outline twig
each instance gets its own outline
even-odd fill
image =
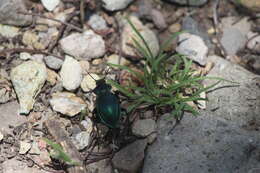
[[[84,28],[84,24],[85,14],[85,0],[80,0],[80,18],[81,24],[83,29]]]
[[[47,55],[54,56],[62,60],[64,60],[64,58],[60,56],[47,52],[40,50],[31,49],[25,48],[13,48],[9,49],[5,49],[1,51],[0,52],[0,56],[3,56],[7,54],[8,53],[12,53],[10,54],[15,53],[26,52],[34,54],[42,54]]]
[[[31,13],[25,12],[17,12],[24,15],[30,15],[39,17],[43,18],[57,22],[61,23],[70,27],[78,31],[79,32],[83,32],[83,29],[82,29],[67,22],[64,22],[56,19],[50,18],[40,14]]]

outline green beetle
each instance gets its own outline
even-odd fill
[[[96,87],[93,91],[96,95],[97,96],[96,100],[96,104],[95,113],[97,117],[96,117],[98,120],[99,121],[108,127],[113,129],[117,128],[117,126],[121,116],[121,111],[119,98],[115,94],[111,92],[111,86],[106,83],[104,78],[96,81]]]

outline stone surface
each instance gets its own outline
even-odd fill
[[[252,26],[250,19],[251,18],[246,17],[240,18],[236,16],[228,16],[230,17],[225,17],[221,19],[221,26],[222,30],[231,28],[235,28],[238,29],[245,37],[251,30],[251,24]]]
[[[1,35],[8,38],[12,38],[18,35],[19,33],[19,28],[12,26],[4,25],[0,24],[0,35]]]
[[[0,142],[3,140],[4,136],[0,130]]]
[[[84,76],[84,77],[81,83],[81,87],[84,92],[88,92],[93,90],[96,86],[96,81],[94,80],[99,80],[100,78],[99,76],[93,73],[90,73],[90,76],[89,74]]]
[[[159,132],[158,139],[148,149],[143,168],[143,173],[169,173],[178,172],[182,173],[231,172],[244,173],[255,168],[259,165],[259,160],[257,160],[257,156],[260,150],[260,146],[258,142],[260,138],[256,131],[246,131],[231,123],[229,123],[225,120],[216,116],[209,114],[204,114],[198,117],[193,117],[195,116],[185,114],[181,124],[175,128],[171,135],[167,135],[174,123],[171,120],[168,114],[164,115],[159,122]]]
[[[260,51],[260,35],[258,35],[258,33],[249,32],[247,35],[248,41],[246,46],[248,47],[246,48],[256,51]]]
[[[109,159],[105,159],[100,161],[87,165],[87,169],[89,172],[90,173],[113,173],[113,170]]]
[[[24,141],[20,141],[19,155],[20,154],[26,154],[31,148],[31,143],[26,142]]]
[[[233,81],[239,84],[223,82],[216,88],[220,88],[224,86],[231,86],[224,88],[216,90],[207,94],[209,101],[207,104],[207,110],[218,109],[214,113],[215,116],[221,117],[227,120],[234,122],[240,126],[245,125],[250,121],[255,120],[260,122],[260,118],[259,114],[260,110],[260,93],[259,84],[260,76],[252,73],[246,70],[242,67],[227,61],[222,58],[215,56],[209,56],[208,60],[215,63],[214,68],[209,72],[208,76],[215,76],[220,77],[227,80]],[[209,85],[216,81],[213,80],[204,81],[206,85]]]
[[[120,58],[120,56],[116,54],[114,54],[110,55],[107,59],[107,63],[117,64],[124,65],[125,65],[125,66],[130,64],[130,62],[123,57]],[[115,68],[114,66],[113,68]]]
[[[156,131],[156,122],[152,119],[146,119],[142,120],[138,120],[133,124],[132,131],[134,135],[141,137],[145,137]]]
[[[19,161],[14,158],[6,161],[2,164],[3,172],[4,173],[48,173],[47,171],[41,170],[34,167],[28,167],[26,163],[26,162]]]
[[[36,33],[32,32],[29,30],[27,31],[23,34],[23,36],[22,40],[23,44],[24,44],[31,48],[39,49],[43,49],[45,48],[43,44],[40,42],[40,38],[39,37]]]
[[[28,61],[19,65],[11,70],[11,74],[10,74],[12,82],[20,104],[20,114],[28,114],[33,107],[35,100],[36,97],[40,91],[46,80],[47,76],[47,72],[46,68],[44,64],[33,61]]]
[[[130,16],[129,19],[140,33],[144,38],[148,45],[154,57],[155,56],[158,54],[159,50],[159,43],[157,38],[154,32],[147,27],[143,25],[141,21],[136,17],[134,16]],[[140,53],[134,48],[135,46],[133,39],[134,37],[138,42],[143,43],[133,30],[130,24],[126,23],[124,26],[121,36],[122,38],[122,51],[127,55],[136,57]]]
[[[49,11],[53,11],[55,8],[60,2],[60,0],[41,0],[42,3],[45,8]]]
[[[20,59],[24,60],[28,60],[32,58],[32,57],[29,53],[25,52],[21,52],[19,56],[20,58]]]
[[[260,1],[258,0],[240,0],[239,3],[240,4],[241,4],[247,8],[253,11],[254,12],[260,12]]]
[[[156,9],[152,9],[150,13],[150,17],[151,16],[153,22],[158,29],[162,30],[166,28],[167,26],[167,24],[163,15],[162,12]]]
[[[18,112],[19,110],[19,105],[18,103],[14,101],[15,102],[9,102],[4,104],[0,104],[0,113],[1,111],[0,118],[0,130],[3,130],[10,134],[11,130],[9,127],[9,125],[14,127],[18,125],[22,124],[27,121],[27,118],[24,116],[20,116]]]
[[[188,6],[188,5],[191,6],[201,6],[207,3],[208,0],[188,0],[190,1],[182,0],[165,0],[172,3],[176,3],[176,4]]]
[[[178,39],[179,44],[176,50],[179,53],[185,55],[192,60],[202,65],[206,65],[207,61],[208,48],[204,42],[199,36],[187,33],[184,33],[179,35],[179,41]]]
[[[119,170],[119,171],[131,173],[137,173],[140,168],[141,168],[144,157],[144,151],[147,145],[147,141],[145,140],[137,140],[119,151],[114,156],[112,160],[113,167]]]
[[[18,12],[27,12],[26,6],[25,5],[24,0],[1,0],[0,3],[0,23],[3,24],[19,26],[26,26],[31,24],[32,22],[32,16],[30,15],[26,15],[18,14]]]
[[[81,98],[76,96],[75,94],[67,92],[60,92],[52,94],[52,98],[50,99],[50,103],[53,109],[54,110],[68,116],[72,117],[79,113],[86,108],[86,104],[85,103]]]
[[[239,66],[231,63],[219,57],[211,56],[207,60],[215,62],[215,66],[207,76],[217,76],[229,80],[239,82],[239,86],[235,86],[231,83],[222,83],[216,87],[216,89],[208,93],[209,102],[206,111],[200,111],[200,116],[195,117],[190,114],[185,114],[180,125],[175,128],[170,135],[169,132],[175,122],[168,114],[162,116],[158,123],[158,133],[157,140],[148,149],[143,168],[143,173],[162,173],[183,172],[187,173],[216,172],[230,172],[243,173],[252,171],[256,169],[260,163],[258,157],[260,149],[259,140],[260,140],[259,129],[260,119],[259,115],[260,109],[260,103],[259,76],[255,75]],[[205,82],[208,85],[216,81],[210,80]]]
[[[103,6],[106,10],[110,11],[114,11],[121,10],[127,7],[133,0],[102,0],[103,4]]]
[[[91,30],[88,30],[81,34],[79,33],[74,33],[64,38],[59,42],[64,52],[68,54],[73,56],[78,59],[82,59],[83,58],[89,60],[93,58],[97,58],[103,56],[105,53],[105,43],[101,36],[100,36],[96,34]]]
[[[47,82],[49,82],[53,87],[57,82],[57,81],[60,77],[59,76],[56,72],[49,69],[47,69],[47,80],[46,78]]]
[[[81,132],[77,134],[74,136],[72,136],[72,141],[78,150],[82,150],[88,146],[90,139],[90,133],[92,132],[88,132],[84,131],[82,132]]]
[[[91,27],[92,29],[97,30],[104,30],[108,29],[108,27],[106,23],[106,22],[102,16],[96,14],[92,14],[94,15],[91,15],[88,21],[88,23]]]
[[[61,65],[62,67],[63,62],[62,60],[56,57],[52,56],[47,56],[43,58],[45,59],[44,60],[47,66],[52,69],[56,70],[60,69]]]
[[[65,60],[62,66],[60,73],[61,78],[62,82],[64,88],[70,91],[77,89],[79,87],[82,80],[82,70],[80,65],[78,61],[73,58],[69,56],[65,56]]]

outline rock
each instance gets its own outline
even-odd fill
[[[182,0],[165,0],[172,3],[180,4],[178,5],[191,6],[201,6],[207,3],[208,0],[188,0],[190,1]]]
[[[81,98],[76,96],[75,94],[67,92],[60,92],[52,94],[52,98],[50,99],[50,103],[53,109],[54,110],[68,116],[72,117],[79,113],[86,108],[86,104],[85,103]]]
[[[246,70],[240,66],[227,61],[220,57],[216,56],[209,56],[208,60],[215,63],[214,68],[209,72],[208,76],[217,76],[226,80],[237,82],[239,84],[235,84],[223,82],[216,88],[221,88],[207,94],[208,99],[207,106],[207,111],[218,109],[214,112],[214,116],[221,117],[229,121],[235,122],[237,125],[242,126],[253,120],[260,122],[260,118],[259,114],[260,110],[260,100],[259,83],[260,77]],[[208,80],[204,82],[207,86],[211,84],[216,81]],[[234,87],[223,87],[228,85]]]
[[[0,120],[0,130],[3,130],[7,132],[7,133],[11,133],[12,131],[13,130],[8,127],[12,126],[14,127],[19,125],[22,124],[27,121],[27,118],[24,116],[20,116],[18,115],[19,105],[17,102],[7,102],[9,103],[1,104],[0,105],[0,113],[1,111]]]
[[[40,149],[37,141],[33,141],[31,147],[31,148],[29,152],[31,154],[36,155],[40,155],[41,154],[41,150]]]
[[[148,145],[149,144],[155,143],[154,142],[157,138],[157,133],[154,133],[150,134],[147,138]]]
[[[140,168],[141,168],[144,157],[144,151],[147,145],[147,141],[145,140],[137,140],[119,151],[114,156],[112,160],[113,167],[119,170],[119,171],[131,173],[137,173]]]
[[[26,15],[18,14],[18,12],[26,12],[27,10],[25,4],[23,0],[1,0],[0,3],[0,18],[1,24],[13,25],[18,26],[26,26],[31,24],[32,22],[32,16],[30,15]]]
[[[28,114],[33,107],[35,100],[36,97],[39,93],[46,80],[47,76],[47,71],[45,65],[34,61],[28,61],[19,65],[11,70],[11,74],[10,74],[13,85],[20,103],[20,114]]]
[[[34,33],[28,30],[29,31],[26,31],[23,35],[22,41],[23,43],[24,44],[31,48],[39,49],[43,49],[45,48],[43,44],[39,41],[39,37],[35,34],[37,33]]]
[[[120,56],[116,54],[114,54],[110,55],[107,59],[107,63],[110,63],[120,65],[118,64],[126,66],[130,64],[130,62],[123,57],[120,58]],[[113,68],[115,68],[114,66]]]
[[[127,7],[133,0],[102,0],[103,4],[103,6],[106,10],[110,11],[114,11],[121,10]]]
[[[154,32],[142,24],[140,20],[136,17],[134,16],[130,16],[129,19],[140,33],[144,38],[148,45],[154,57],[155,56],[159,53],[159,43],[157,38]],[[139,52],[134,48],[135,46],[133,39],[134,37],[139,43],[143,43],[133,30],[130,24],[126,23],[124,26],[121,36],[122,38],[122,51],[127,55],[135,57],[138,56]]]
[[[44,57],[44,60],[47,66],[52,69],[57,70],[59,70],[63,63],[64,62],[60,59],[56,57],[52,56],[48,56]]]
[[[241,18],[234,16],[228,16],[230,17],[225,17],[221,19],[221,25],[222,30],[231,28],[235,28],[238,29],[245,37],[251,30],[251,25],[252,25],[249,18],[247,17]]]
[[[195,173],[218,172],[234,172],[243,173],[254,168],[260,163],[256,156],[260,150],[260,146],[258,142],[260,138],[257,131],[247,131],[240,128],[231,122],[230,123],[223,119],[211,113],[210,111],[200,116],[195,117],[190,114],[185,114],[180,125],[175,128],[172,134],[168,135],[168,133],[174,124],[172,119],[170,119],[169,114],[162,116],[158,124],[159,133],[158,138],[148,149],[146,157],[144,162],[143,173],[171,173],[175,172],[186,173],[191,172]]]
[[[89,74],[88,73],[90,66],[89,62],[84,60],[82,60],[81,62],[80,60],[81,69],[82,67],[83,75]]]
[[[35,61],[39,63],[44,63],[44,55],[42,54],[34,54],[31,58],[31,60]]]
[[[105,43],[101,36],[100,36],[96,34],[91,30],[88,30],[81,34],[79,33],[74,33],[60,40],[60,45],[64,52],[75,57],[75,58],[80,59],[85,58],[83,59],[89,60],[93,58],[97,58],[103,56],[105,53]]]
[[[202,65],[206,65],[207,59],[208,48],[205,44],[203,40],[198,36],[187,33],[183,33],[179,35],[179,41],[178,39],[179,44],[176,50],[179,53],[185,55],[192,60]]]
[[[18,35],[19,33],[19,28],[11,26],[5,25],[0,24],[0,35],[4,37],[11,38],[12,38]]]
[[[82,80],[82,70],[80,65],[78,61],[73,58],[69,56],[65,56],[65,60],[62,66],[60,73],[61,78],[62,82],[64,88],[70,91],[77,89],[79,87]]]
[[[93,90],[96,86],[96,81],[94,80],[99,80],[100,78],[99,76],[93,73],[90,73],[90,76],[89,74],[84,76],[84,77],[81,83],[81,87],[84,92],[88,92]]]
[[[47,80],[46,78],[47,82],[48,82],[53,86],[56,84],[57,80],[58,78],[59,80],[59,76],[56,72],[49,69],[47,69]]]
[[[196,35],[202,38],[208,47],[211,48],[213,46],[210,40],[209,36],[204,28],[201,27],[198,22],[191,17],[189,16],[187,16],[183,18],[182,23],[181,29],[188,32],[188,33]]]
[[[113,170],[109,159],[106,159],[96,162],[87,165],[87,170],[91,172],[88,173],[113,173]]]
[[[84,131],[82,132],[81,132],[72,137],[72,141],[74,145],[75,145],[78,150],[82,150],[88,146],[90,139],[90,133],[89,133],[85,131]]]
[[[240,4],[241,4],[245,7],[253,11],[254,12],[260,12],[260,1],[258,0],[240,0],[239,3]]]
[[[0,142],[3,140],[4,136],[1,132],[0,130]]]
[[[88,23],[91,27],[93,30],[107,30],[108,28],[107,24],[106,23],[106,22],[102,16],[96,14],[92,14],[94,15],[91,15],[88,21]]]
[[[91,133],[93,129],[93,123],[91,119],[87,117],[84,118],[87,119],[80,122],[82,123],[80,123],[86,130],[86,132]]]
[[[228,29],[224,29],[223,31],[223,35],[220,41],[221,43],[228,55],[236,55],[236,54],[240,49],[244,48],[244,47],[246,43],[246,38],[238,29],[234,28],[230,28]]]
[[[152,119],[145,119],[143,120],[138,120],[133,124],[132,131],[134,135],[141,137],[145,137],[156,131],[156,124],[154,120]]]
[[[19,56],[21,58],[19,59],[26,60],[32,59],[32,57],[29,53],[25,52],[21,52]]]
[[[180,23],[175,23],[169,26],[169,30],[171,33],[175,33],[180,31],[181,30],[181,26]]]
[[[26,163],[26,162],[21,161],[17,160],[14,158],[12,159],[7,160],[2,164],[3,172],[4,173],[48,173],[47,171],[41,170],[34,167],[28,167]]]
[[[249,40],[246,46],[248,47],[246,48],[256,51],[260,51],[260,35],[258,35],[258,33],[249,32],[247,35],[248,40]]]
[[[151,16],[153,22],[158,29],[162,30],[168,27],[167,26],[167,25],[164,17],[162,13],[161,12],[161,11],[154,9],[152,9],[150,13],[150,17]]]
[[[26,154],[31,148],[31,144],[27,142],[23,141],[20,141],[20,145],[19,154]]]
[[[49,11],[53,11],[60,2],[60,0],[50,0],[52,1],[48,0],[41,0],[42,3],[45,8]]]

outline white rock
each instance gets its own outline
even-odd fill
[[[12,38],[18,35],[19,33],[19,28],[11,26],[5,25],[0,24],[0,35],[1,35],[5,37]]]
[[[88,23],[91,27],[92,29],[97,30],[104,30],[108,29],[106,22],[103,17],[96,14],[92,14],[94,15],[91,15],[89,20]]]
[[[60,2],[60,0],[41,0],[42,3],[45,8],[49,11],[53,11],[55,8]]]
[[[157,38],[154,32],[142,24],[140,20],[136,17],[134,16],[132,16],[129,18],[136,28],[144,38],[148,45],[153,55],[155,56],[158,54],[159,50],[159,43]],[[142,43],[142,42],[139,37],[137,37],[136,33],[135,33],[130,25],[131,24],[126,23],[124,27],[121,35],[122,39],[122,50],[126,55],[133,56],[138,56],[138,52],[139,53],[135,47],[134,49],[135,45],[133,41],[133,37],[134,38],[139,42]]]
[[[102,0],[104,5],[102,6],[107,10],[112,11],[121,10],[127,7],[133,0]]]
[[[21,52],[19,57],[21,57],[19,58],[23,60],[27,60],[31,59],[32,56],[28,53],[26,52]]]
[[[120,58],[120,56],[116,54],[114,54],[110,55],[107,59],[107,62],[110,63],[114,64],[127,65],[131,63],[123,57]]]
[[[45,59],[44,60],[47,66],[52,69],[56,70],[60,69],[61,65],[62,67],[63,62],[62,60],[56,57],[52,56],[47,56],[43,58]]]
[[[54,110],[68,116],[72,117],[76,115],[86,108],[86,104],[85,103],[81,98],[76,96],[75,94],[67,92],[60,92],[52,94],[52,98],[50,99],[50,103],[53,109]]]
[[[0,142],[3,140],[4,136],[0,131]]]
[[[47,76],[47,72],[46,68],[44,64],[33,61],[28,61],[19,65],[13,69],[12,70],[10,76],[20,104],[20,114],[28,114],[33,107],[35,100],[36,97],[40,91],[46,80]]]
[[[82,70],[80,65],[78,61],[73,58],[69,56],[65,56],[65,60],[62,66],[60,73],[61,78],[62,82],[64,88],[70,91],[73,90],[77,89],[79,87],[82,80]]]
[[[183,33],[179,35],[179,38],[178,42],[180,43],[176,50],[179,53],[185,55],[192,60],[202,65],[206,65],[207,60],[206,60],[208,52],[208,48],[204,42],[199,36],[188,33]]]
[[[75,57],[75,58],[80,59],[84,58],[87,59],[97,58],[103,56],[105,53],[105,43],[101,36],[100,36],[96,34],[91,30],[88,30],[81,34],[79,33],[74,33],[64,38],[59,42],[64,52]]]
[[[89,133],[85,131],[81,132],[77,134],[73,137],[72,136],[73,140],[72,141],[78,150],[81,150],[88,146],[90,138],[90,133]]]
[[[81,87],[84,92],[88,92],[93,90],[96,86],[96,81],[94,80],[99,80],[100,78],[99,76],[93,73],[90,73],[90,76],[89,74],[84,76],[84,77],[81,83]]]
[[[87,117],[86,116],[86,120],[81,121],[81,123],[86,130],[86,132],[91,133],[91,132],[93,129],[93,123],[91,119]]]
[[[139,120],[134,123],[132,129],[133,134],[140,137],[145,137],[156,131],[156,122],[152,119],[146,119],[142,120]]]
[[[31,146],[31,144],[27,142],[23,141],[20,141],[20,145],[19,154],[25,154],[30,150]]]

